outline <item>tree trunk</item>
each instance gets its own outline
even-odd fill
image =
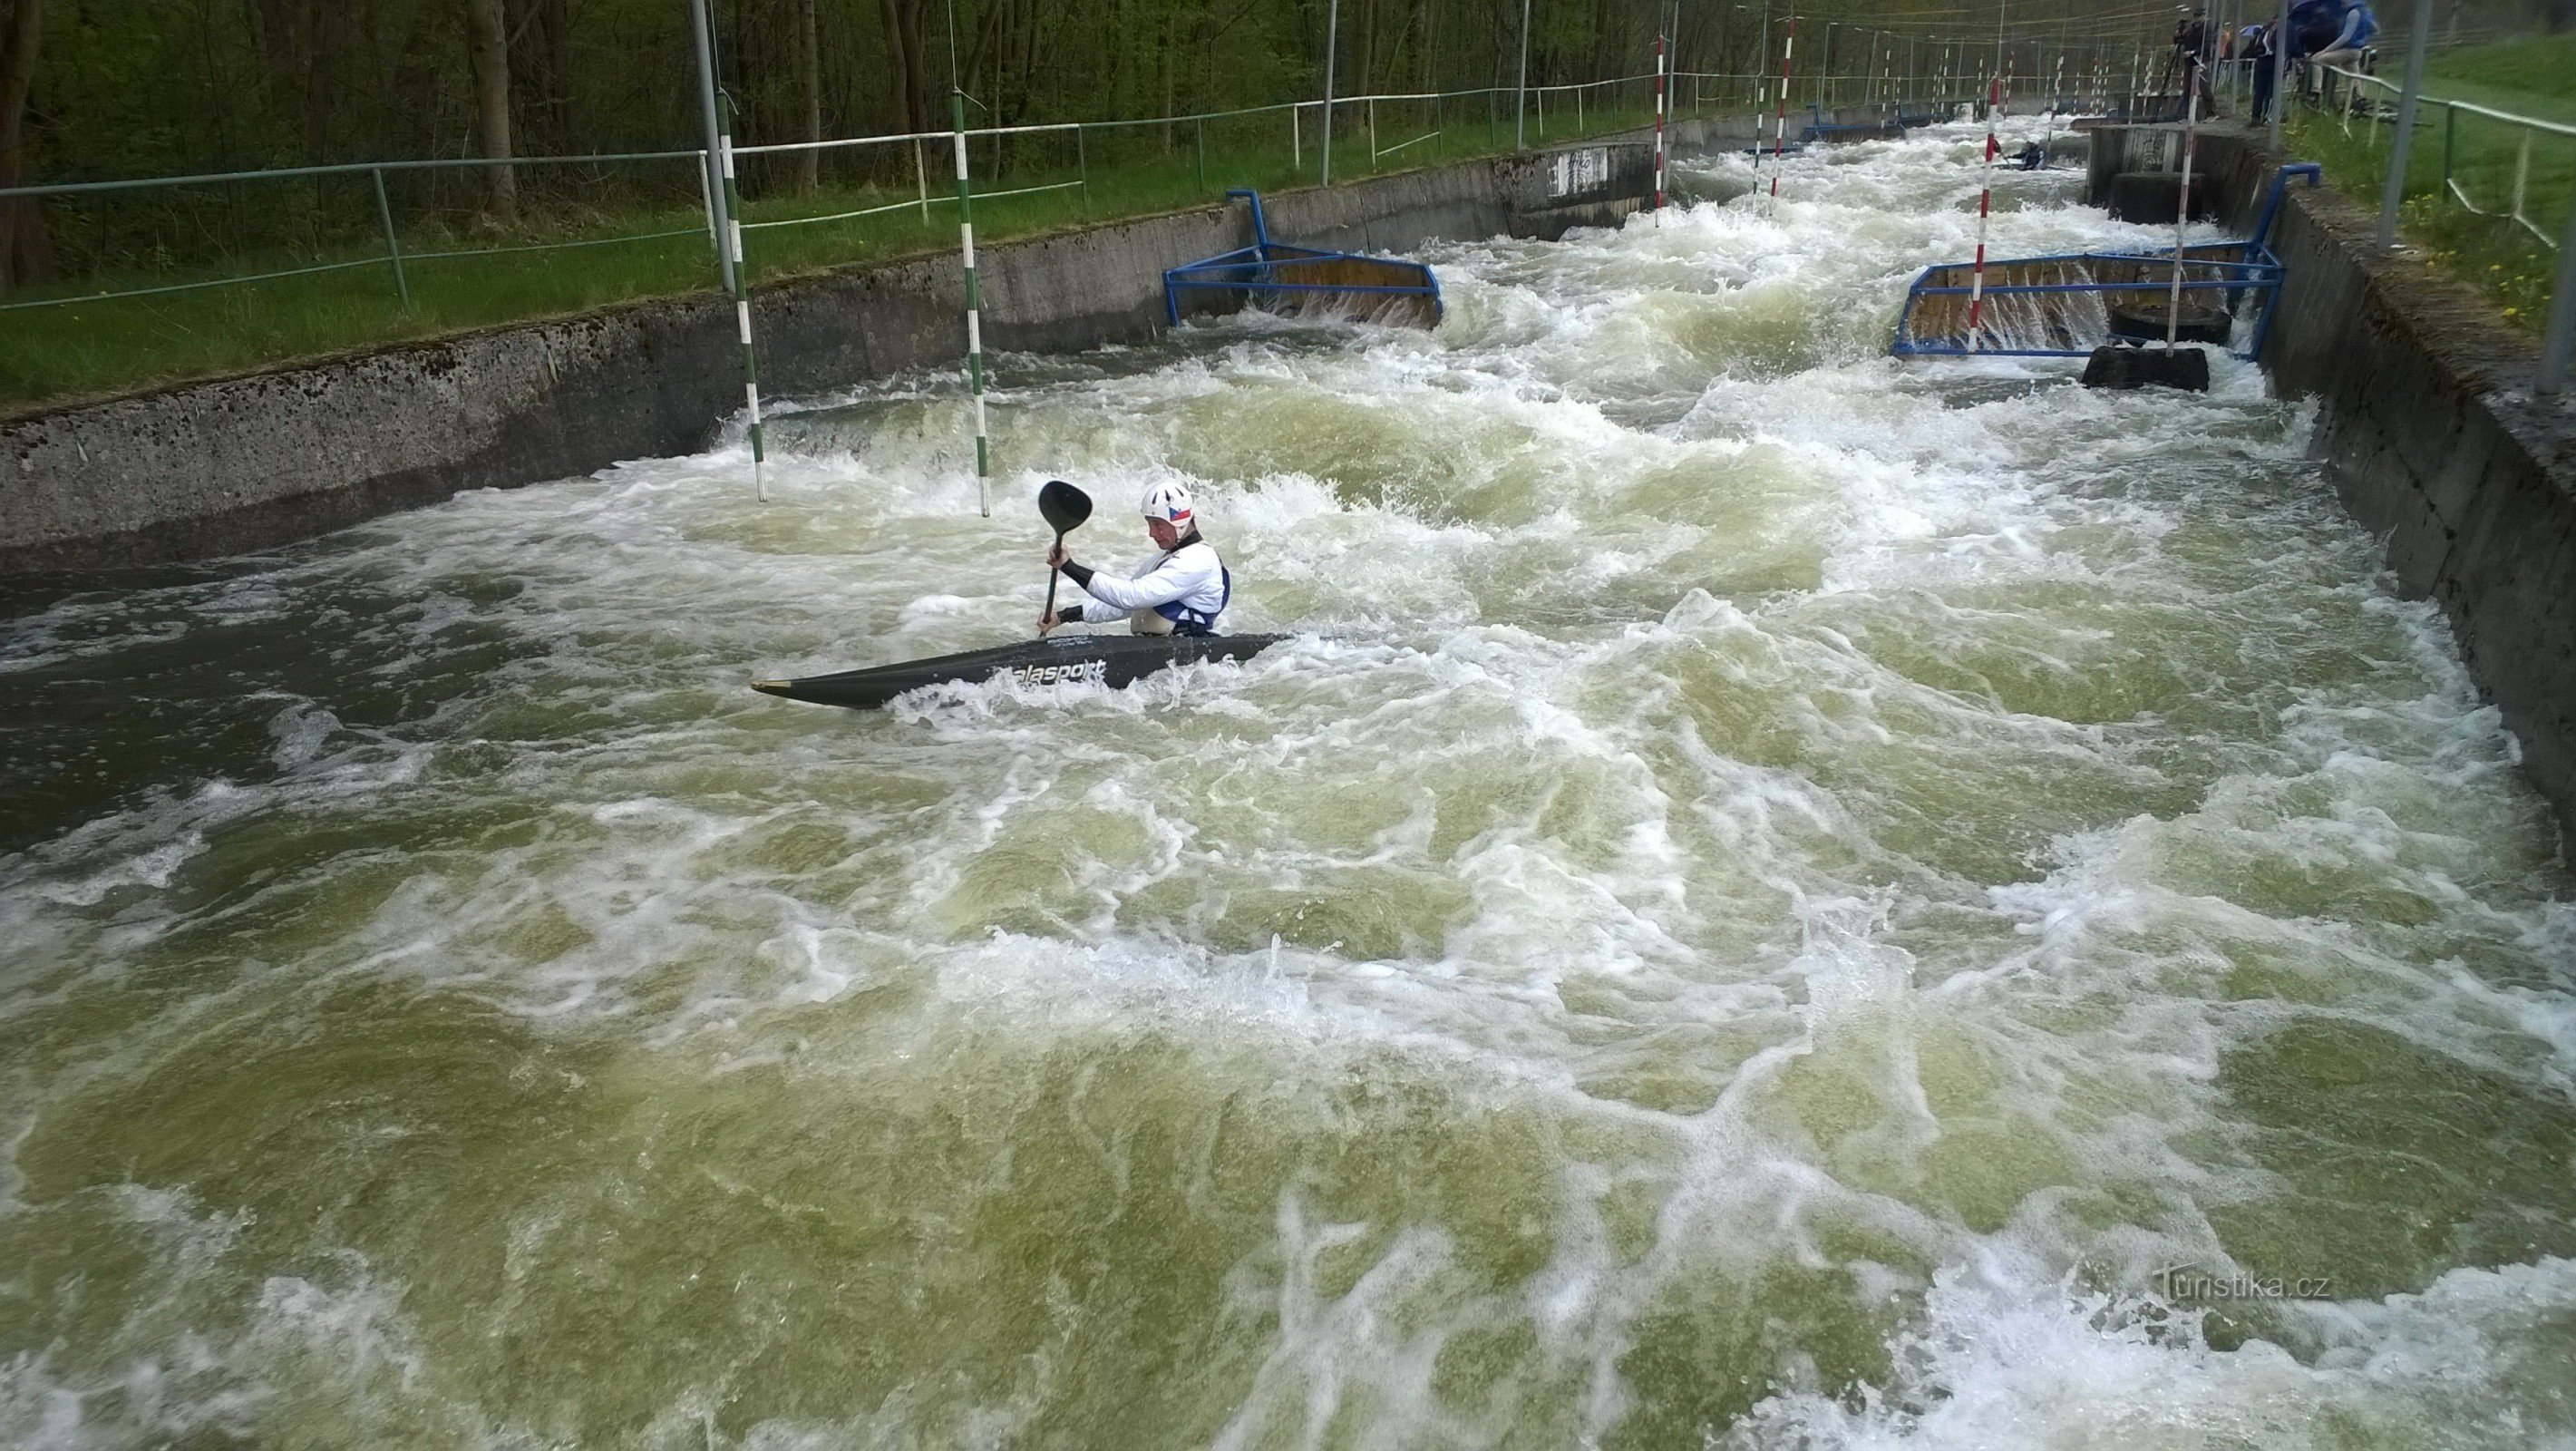
[[[895,52],[897,78],[901,89],[903,129],[916,134],[931,130],[926,100],[927,85],[918,0],[881,0],[890,44]]]
[[[819,142],[823,136],[823,110],[821,64],[818,28],[818,0],[800,0],[801,63],[805,93],[804,141]],[[798,194],[813,194],[819,187],[819,149],[798,152],[794,183]]]
[[[505,161],[512,157],[507,23],[503,0],[466,0],[469,55],[476,100],[477,127],[483,158]],[[506,165],[484,167],[486,187],[484,220],[499,227],[516,225],[518,214],[514,169]]]
[[[43,0],[16,0],[5,10],[5,25],[0,25],[0,188],[17,186],[24,181],[24,129],[41,28]],[[35,199],[0,200],[0,295],[19,285],[42,280],[51,270],[51,250],[41,210]]]

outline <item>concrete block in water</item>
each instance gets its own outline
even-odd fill
[[[2210,376],[2207,354],[2202,348],[2142,348],[2106,345],[2096,348],[2089,357],[2082,381],[2087,388],[2132,389],[2147,386],[2160,386],[2189,391],[2208,391]]]
[[[2112,178],[2107,208],[2114,219],[2146,224],[2173,224],[2181,188],[2179,174],[2167,172],[2124,172]],[[2214,189],[2207,177],[2195,174],[2191,188],[2191,219],[2204,221],[2212,215]]]

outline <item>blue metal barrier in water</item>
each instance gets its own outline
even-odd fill
[[[1940,264],[1925,270],[1910,287],[1890,351],[1896,356],[2087,356],[2099,345],[2120,340],[2162,340],[2177,261],[2171,252],[2154,253],[2086,253],[1988,261],[1980,289],[1971,263]],[[2233,342],[2238,322],[2253,319],[2241,357],[2259,356],[2284,268],[2267,243],[2290,179],[2301,176],[2318,186],[2322,170],[2314,163],[2280,166],[2249,239],[2187,246],[2181,261],[2185,307],[2180,332],[2196,341]],[[1965,325],[1971,291],[1981,291],[1986,304],[1972,349]],[[2152,305],[2152,315],[2120,312],[2114,304],[2132,299]],[[2194,337],[2196,330],[2216,329],[2215,337]]]
[[[1203,291],[1242,293],[1254,305],[1289,316],[1318,311],[1362,321],[1436,326],[1444,312],[1436,278],[1427,264],[1316,249],[1271,240],[1259,193],[1237,188],[1226,195],[1248,201],[1255,240],[1252,245],[1165,270],[1163,275],[1168,321],[1177,326],[1186,292]]]

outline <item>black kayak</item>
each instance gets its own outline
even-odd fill
[[[980,683],[1008,673],[1030,685],[1093,682],[1120,689],[1147,675],[1175,665],[1248,658],[1288,637],[1280,635],[1140,636],[1101,634],[1060,636],[995,648],[788,680],[754,681],[754,689],[792,700],[856,708],[879,708],[905,692],[940,683]]]

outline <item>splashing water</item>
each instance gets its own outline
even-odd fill
[[[2226,361],[2210,395],[2085,393],[2059,363],[1896,364],[1880,354],[1909,274],[1967,252],[1980,135],[1961,129],[1792,157],[1775,211],[1729,159],[1698,171],[1700,205],[1549,245],[1492,242],[1437,251],[1451,313],[1437,334],[1233,320],[1148,348],[1005,362],[997,518],[975,518],[953,378],[875,385],[783,417],[770,504],[750,502],[740,447],[451,503],[139,590],[36,600],[0,630],[9,688],[0,931],[0,1441],[54,1445],[1601,1447],[2527,1446],[2576,1438],[2576,1022],[2567,885],[2551,824],[2430,606],[2398,600],[2305,450],[2311,418]],[[1021,638],[1043,587],[1036,484],[1054,474],[1103,499],[1076,551],[1119,563],[1145,548],[1124,503],[1152,479],[1189,480],[1239,584],[1229,628],[1297,631],[1293,645],[1128,689],[977,687],[866,715],[768,701],[743,682]],[[2155,243],[2074,204],[2069,177],[2000,176],[1999,255]]]

